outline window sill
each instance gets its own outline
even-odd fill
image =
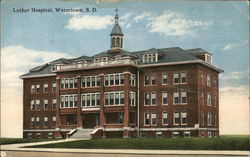
[[[104,105],[104,107],[114,107],[119,106],[117,107],[122,106],[126,106],[124,105]]]
[[[94,86],[90,87],[81,87],[81,89],[92,88],[100,88],[102,86]]]

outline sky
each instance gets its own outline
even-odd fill
[[[119,8],[120,23],[124,36],[124,50],[131,51],[143,50],[151,48],[156,48],[179,47],[184,49],[197,48],[202,48],[213,54],[213,64],[225,71],[220,76],[220,134],[249,134],[249,39],[249,3],[246,1],[185,1],[122,1],[110,0],[109,2],[100,0],[78,1],[62,1],[56,0],[50,1],[16,0],[10,0],[6,1],[2,1],[1,7],[2,21],[1,44],[1,137],[22,137],[22,81],[19,76],[27,72],[31,68],[51,61],[62,57],[67,58],[78,57],[83,55],[87,55],[91,56],[106,50],[110,48],[110,35],[114,22],[115,8]],[[64,12],[56,12],[54,8],[77,9],[83,9],[82,13]],[[30,12],[32,8],[40,9],[47,8],[52,8],[53,12]],[[29,12],[15,12],[21,8],[30,10]],[[94,8],[95,12],[86,12],[87,8],[91,10]]]

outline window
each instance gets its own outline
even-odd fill
[[[124,105],[124,91],[117,91],[115,92],[105,92],[105,105],[107,106],[111,105],[109,106],[118,105]]]
[[[212,126],[212,113],[210,112],[208,112],[207,116],[207,120],[208,126]]]
[[[205,95],[202,91],[201,95],[202,99],[202,105],[206,104],[205,103]]]
[[[158,53],[150,53],[148,54],[144,54],[143,57],[143,63],[157,62],[158,62]]]
[[[99,107],[100,105],[100,93],[84,93],[86,94],[82,94],[82,107]]]
[[[61,89],[64,89],[77,88],[78,83],[78,79],[73,77],[69,78],[62,78],[61,77],[60,84]]]
[[[151,105],[156,105],[156,93],[151,93]]]
[[[146,125],[150,125],[150,114],[149,113],[145,113],[144,116],[144,124]]]
[[[172,133],[172,137],[179,137],[179,132],[177,131],[173,131]]]
[[[44,118],[44,127],[47,127],[48,125],[48,117],[46,115]]]
[[[201,76],[201,80],[202,84],[205,84],[204,73],[202,71]]]
[[[156,83],[156,75],[157,74],[153,73],[151,75],[151,85],[155,85]]]
[[[174,82],[173,80],[174,84],[178,84],[179,82],[179,74],[180,73],[176,72],[174,74]]]
[[[217,81],[218,80],[214,79],[214,88],[217,88],[218,84],[217,86]]]
[[[201,114],[202,119],[202,123],[201,123],[203,127],[205,124],[205,114],[202,110],[202,116]]]
[[[156,132],[156,138],[162,138],[162,132]]]
[[[136,96],[135,92],[130,92],[130,104],[131,106],[135,106],[136,100]]]
[[[105,86],[109,86],[120,85],[124,85],[124,74],[122,73],[119,73],[115,74],[105,74],[104,79],[105,77],[104,84],[105,82]]]
[[[211,103],[211,93],[207,93],[207,105],[209,106],[213,105]]]
[[[130,79],[130,84],[131,86],[135,86],[136,84],[136,75],[135,74],[131,74]]]
[[[156,105],[157,101],[156,97],[156,93],[152,92],[153,93],[145,93],[144,96],[144,105],[147,106],[152,105]]]
[[[56,98],[53,98],[52,101],[52,109],[56,109]]]
[[[168,84],[168,77],[167,73],[163,73],[162,76],[162,84],[164,85]]]
[[[33,115],[31,118],[31,126],[34,127],[35,127],[35,117]]]
[[[218,115],[214,114],[214,126],[217,126],[217,116]]]
[[[35,126],[38,127],[39,127],[40,123],[40,117],[38,115],[35,119]]]
[[[56,116],[53,116],[52,119],[52,125],[55,126],[56,124]]]
[[[40,100],[31,100],[31,110],[40,110]]]
[[[182,125],[186,125],[187,123],[187,112],[181,112],[181,123]]]
[[[162,123],[163,125],[167,125],[168,123],[168,113],[167,112],[163,112],[162,115]]]
[[[187,83],[187,73],[185,72],[181,72],[181,83]]]
[[[31,93],[35,93],[36,89],[35,91],[35,85],[31,85]]]
[[[145,101],[144,104],[146,105],[144,106],[149,106],[150,104],[150,93],[145,93],[144,96],[145,94],[145,99],[144,97]]]
[[[35,100],[31,100],[31,110],[34,110],[35,108]]]
[[[166,92],[162,92],[162,103],[163,105],[167,105],[168,103],[168,93]]]
[[[216,108],[217,104],[217,97],[218,96],[214,95],[214,105]]]
[[[208,132],[208,137],[212,137],[212,131],[210,129]]]
[[[174,97],[174,102],[172,103],[177,104],[179,104],[179,91],[174,91],[174,95],[173,93]]]
[[[56,82],[53,82],[52,85],[52,92],[56,92]]]
[[[41,138],[41,133],[39,132],[36,133],[36,138]]]
[[[73,100],[77,99],[77,95],[75,94],[71,94],[73,95],[62,95],[60,96],[61,102],[60,107],[63,108],[73,108],[77,106],[77,102]]]
[[[48,138],[53,138],[53,132],[49,132],[48,134]]]
[[[120,124],[124,123],[124,112],[118,112],[118,123]]]
[[[181,94],[181,103],[183,104],[187,104],[187,92],[186,91],[182,91]]]
[[[211,76],[209,75],[207,75],[207,86],[211,87]]]
[[[32,138],[33,137],[33,133],[31,132],[28,133],[28,138]]]
[[[46,99],[44,99],[44,109],[47,110],[48,108],[48,100]]]
[[[40,85],[38,83],[36,86],[36,93],[39,93],[40,91]]]
[[[144,85],[149,85],[149,75],[147,74],[145,74],[144,79]]]
[[[211,64],[212,63],[212,59],[211,55],[206,54],[206,56],[205,61]]]
[[[95,87],[100,86],[100,76],[83,76],[82,79],[82,87]]]
[[[48,84],[44,84],[44,92],[47,93],[48,91]]]
[[[156,113],[151,113],[151,125],[157,125]]]
[[[184,131],[184,137],[190,137],[191,135],[190,131]]]
[[[174,125],[179,125],[180,121],[179,112],[174,112]]]

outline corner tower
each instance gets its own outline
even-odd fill
[[[123,50],[123,36],[124,36],[120,26],[119,25],[119,20],[118,11],[120,10],[116,9],[115,24],[110,35],[111,37],[111,47],[110,52],[121,52],[119,51]]]

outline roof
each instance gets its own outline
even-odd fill
[[[120,24],[115,24],[110,35],[122,35],[123,37],[123,33],[120,26],[118,25]]]
[[[150,65],[167,63],[171,64],[176,63],[185,63],[190,62],[194,63],[194,62],[198,61],[203,64],[202,60],[196,56],[198,54],[208,52],[200,48],[184,50],[179,47],[172,47],[170,48],[162,48],[158,49],[154,48],[146,50],[131,52],[123,50],[120,52],[113,52],[111,53],[107,51],[104,51],[91,57],[89,56],[83,56],[71,59],[69,59],[61,58],[34,68],[30,70],[30,72],[20,76],[22,78],[32,77],[36,77],[46,75],[56,75],[55,72],[52,72],[51,69],[52,64],[62,63],[65,64],[71,64],[69,63],[85,60],[91,61],[95,58],[110,57],[110,58],[127,57],[125,56],[131,57],[137,60],[140,60],[138,64],[142,66],[145,65]],[[157,53],[162,54],[159,57],[158,62],[144,63],[142,62],[143,58],[143,55],[149,53]],[[218,71],[220,71],[221,70],[212,65],[211,66],[207,64],[204,63],[204,65],[208,66]]]
[[[197,55],[200,54],[208,54],[212,55],[212,53],[210,53],[205,50],[201,48],[196,48],[194,49],[190,49],[184,50],[187,52],[191,54]]]

